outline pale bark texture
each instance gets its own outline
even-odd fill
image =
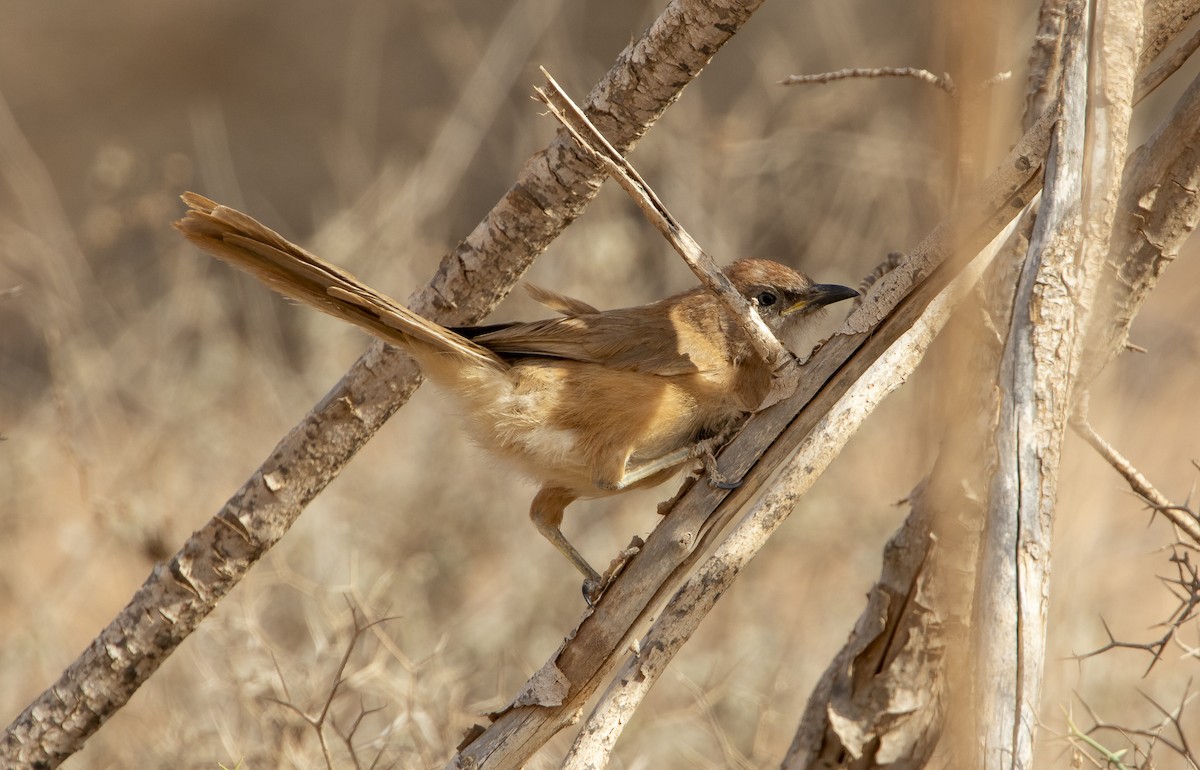
[[[939,422],[947,426],[934,471],[908,497],[911,512],[884,550],[882,573],[846,644],[831,663],[814,690],[782,767],[786,770],[833,767],[923,767],[944,735],[966,737],[976,730],[967,694],[961,684],[969,681],[966,657],[973,593],[963,577],[974,574],[990,469],[995,466],[994,450],[988,438],[994,426],[997,391],[994,385],[1001,349],[995,329],[1007,327],[1013,282],[1026,248],[1031,218],[1028,214],[946,332],[952,359],[977,375],[953,379],[942,399]]]
[[[669,601],[637,648],[618,672],[583,727],[563,767],[575,770],[603,766],[622,728],[652,686],[739,573],[790,514],[807,491],[886,396],[900,387],[920,364],[933,340],[939,335],[951,314],[991,263],[1019,221],[1015,219],[941,291],[891,344],[864,345],[859,354],[873,361],[831,404],[817,397],[807,409],[820,415],[764,494],[726,536],[712,554]],[[893,701],[902,713],[911,709],[911,702],[922,698],[924,693],[910,691],[899,694]],[[909,640],[920,648],[919,634]]]
[[[1012,292],[1025,250],[1023,245],[987,279],[976,317],[964,319],[972,329],[952,359],[976,381],[944,399],[952,416],[934,472],[911,496],[912,514],[884,552],[884,573],[849,640],[815,690],[783,767],[922,767],[934,746],[944,766],[1029,767],[1042,658],[1050,521],[1061,432],[1075,392],[1120,351],[1130,322],[1149,289],[1196,224],[1196,84],[1189,88],[1170,118],[1128,162],[1117,200],[1138,50],[1140,8],[1133,3],[1100,5],[1089,48],[1079,49],[1080,4],[1074,4],[1075,52],[1063,47],[1068,19],[1065,3],[1048,0],[1043,6],[1031,64],[1028,105],[1053,104],[1065,68],[1075,67],[1074,129],[1059,127],[1053,164],[1058,180],[1079,202],[1086,173],[1089,207],[1085,213],[1058,193],[1041,206],[1041,250],[1057,267],[1030,268],[1021,298]],[[998,450],[1005,452],[1007,504],[991,499],[990,513],[1011,525],[990,531],[993,563],[978,566],[975,552]],[[1177,3],[1156,19],[1147,36],[1157,56],[1181,29],[1166,22],[1196,12]],[[1095,138],[1084,166],[1080,68],[1085,62],[1096,76],[1087,117]],[[1024,336],[1022,365],[1008,336],[1006,390],[996,391],[1003,333],[1011,328]],[[967,658],[966,642],[972,627],[979,636],[991,635],[991,663]],[[900,715],[890,694],[916,691],[938,694]],[[1087,323],[1089,348],[1077,387],[1070,380],[1080,358],[1081,328]],[[918,634],[924,645],[920,666],[905,657],[909,635]],[[1042,477],[1026,490],[1029,507],[1020,509],[1022,485],[1037,477],[1014,473],[1021,461]],[[994,443],[999,395],[1007,400],[1004,431]],[[974,575],[983,591],[973,599],[961,586]],[[1020,386],[1037,395],[1030,403],[1014,397]],[[1088,321],[1080,320],[1091,293],[1097,297]],[[1074,161],[1065,161],[1063,141],[1074,141]],[[1025,526],[1010,517],[1019,509],[1030,513]],[[996,607],[997,592],[1005,592],[1006,609]],[[1076,163],[1075,175],[1064,172],[1062,163]],[[1024,433],[1017,426],[1040,415]],[[993,679],[979,681],[980,665]],[[1044,220],[1061,216],[1058,228]]]
[[[977,582],[978,597],[973,632],[978,672],[979,766],[992,768],[1031,767],[1045,660],[1053,524],[1061,450],[1083,347],[1081,329],[1092,302],[1111,232],[1129,121],[1141,24],[1133,3],[1099,3],[1093,16],[1088,3],[1070,2],[1066,8],[1060,114],[1047,167],[1046,188],[1017,292],[1001,370],[1000,420],[995,435],[999,463],[992,483]]]
[[[1088,348],[1081,377],[1082,384],[1089,383],[1125,346],[1133,319],[1164,270],[1176,257],[1181,244],[1194,230],[1200,217],[1200,205],[1196,193],[1200,178],[1200,79],[1189,85],[1170,115],[1156,130],[1151,139],[1134,153],[1125,167],[1118,213],[1107,263],[1098,288],[1096,310],[1088,323]]]

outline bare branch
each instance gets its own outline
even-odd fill
[[[661,233],[705,286],[724,302],[738,320],[759,355],[772,365],[778,377],[786,380],[777,384],[778,393],[763,406],[767,406],[794,391],[796,374],[794,358],[774,336],[759,316],[753,312],[747,300],[738,293],[712,257],[705,252],[669,211],[659,197],[625,158],[617,152],[546,70],[542,68],[551,92],[535,88],[538,97],[581,146],[630,196],[648,219]]]
[[[965,684],[971,680],[964,636],[970,625],[972,590],[963,577],[975,570],[987,483],[987,471],[995,462],[989,434],[993,428],[997,393],[994,385],[1002,343],[994,329],[1007,326],[1013,280],[1026,252],[1035,199],[1008,245],[979,284],[971,304],[965,304],[940,343],[971,377],[953,377],[939,399],[944,433],[935,469],[907,498],[912,511],[884,549],[882,572],[846,643],[826,669],[810,697],[782,767],[791,770],[836,766],[844,756],[854,756],[858,767],[886,766],[898,769],[923,767],[941,734],[954,739],[943,742],[950,754],[971,755],[957,744],[976,734]]]
[[[1139,81],[1134,98],[1134,104],[1138,103],[1155,90],[1180,68],[1200,46],[1200,29],[1191,38],[1174,51],[1170,57],[1154,70],[1143,74]]]
[[[1176,574],[1174,578],[1160,578],[1180,603],[1162,625],[1167,629],[1159,638],[1146,642],[1133,642],[1118,640],[1105,622],[1101,621],[1109,641],[1104,645],[1088,653],[1078,655],[1076,659],[1086,659],[1117,649],[1139,650],[1150,653],[1151,657],[1144,675],[1148,674],[1163,657],[1168,646],[1173,642],[1178,642],[1181,627],[1200,615],[1200,571],[1191,559],[1191,552],[1184,544],[1176,543],[1171,548],[1170,562],[1174,565]]]
[[[981,302],[983,328],[964,342],[956,359],[970,362],[965,370],[979,373],[981,392],[967,395],[965,404],[952,396],[948,400],[956,419],[950,423],[933,475],[912,496],[913,512],[884,552],[885,571],[849,642],[830,665],[813,695],[783,767],[824,767],[854,753],[841,743],[843,736],[887,735],[911,749],[905,756],[920,765],[919,732],[906,724],[926,718],[918,712],[897,719],[882,706],[873,712],[868,706],[887,701],[871,694],[918,688],[946,693],[926,708],[933,733],[940,729],[943,710],[946,716],[942,746],[953,757],[949,766],[970,766],[968,748],[981,733],[972,707],[962,693],[970,676],[958,638],[971,611],[971,597],[955,589],[975,570],[976,508],[988,495],[973,479],[995,461],[991,442],[981,438],[995,412],[992,366],[986,359],[989,347],[1002,343],[997,329],[1007,329],[1012,282],[1003,277],[990,283],[998,289],[994,298]],[[1061,27],[1066,21],[1061,0],[1048,0],[1042,4],[1042,21],[1031,62],[1030,110],[1036,110],[1058,92]],[[904,651],[890,651],[884,640],[903,636],[907,627],[929,636],[923,648],[940,649],[947,646],[945,671],[938,671],[936,655],[904,668]],[[1170,145],[1164,140],[1159,151],[1138,151],[1144,162],[1169,151],[1173,156],[1190,154],[1182,138],[1200,123],[1192,113],[1172,120],[1179,128]],[[1183,191],[1178,187],[1197,188],[1195,182],[1176,183],[1147,175],[1147,185],[1132,195],[1135,203],[1160,186],[1160,197],[1171,187],[1172,202],[1163,206],[1177,206]],[[932,535],[947,547],[931,549],[927,563],[914,555]],[[894,664],[871,677],[861,675],[884,657]],[[856,766],[871,767],[872,756],[855,757]],[[1016,258],[1003,261],[1008,268],[1021,264]],[[1179,242],[1171,239],[1168,249],[1177,250]],[[903,616],[909,612],[920,617],[910,621]],[[908,602],[910,596],[925,597],[919,602]],[[860,635],[859,627],[870,627],[870,631]],[[1177,178],[1192,179],[1176,170]],[[878,629],[881,616],[887,624]]]
[[[793,396],[755,415],[718,458],[725,475],[744,479],[741,486],[732,492],[697,483],[686,487],[663,520],[590,613],[543,668],[552,667],[571,684],[562,705],[551,707],[513,706],[496,715],[496,721],[452,760],[448,767],[518,767],[548,739],[577,718],[578,711],[622,659],[637,626],[681,583],[688,569],[711,544],[741,507],[751,501],[769,477],[811,433],[815,425],[865,369],[914,323],[928,303],[952,280],[965,260],[982,249],[1033,196],[1040,185],[1040,162],[1054,120],[1048,116],[1027,133],[975,194],[965,199],[900,265],[877,282],[861,306],[852,313],[845,326],[802,367],[801,386]]]
[[[395,617],[380,618],[370,622],[360,621],[358,608],[348,597],[347,602],[351,615],[352,630],[340,660],[334,671],[319,712],[314,716],[292,702],[281,673],[280,678],[287,700],[270,697],[269,700],[293,712],[311,728],[317,740],[327,767],[332,770],[336,767],[325,731],[327,725],[333,728],[345,746],[356,767],[360,765],[352,738],[364,718],[381,709],[367,709],[362,705],[349,732],[342,731],[331,714],[332,706],[346,680],[345,671],[358,644],[366,632],[384,623],[399,619]]]
[[[1086,418],[1086,406],[1082,406],[1070,423],[1072,428],[1108,462],[1128,483],[1133,491],[1166,517],[1192,540],[1193,544],[1200,546],[1200,520],[1186,508],[1174,504],[1160,492],[1114,447],[1096,432]]]
[[[925,69],[909,67],[880,67],[878,68],[849,68],[823,73],[803,75],[792,75],[780,81],[780,85],[822,84],[844,79],[860,79],[894,77],[912,78],[929,84],[944,91],[953,97],[957,97],[958,90],[948,72],[938,76]]]
[[[883,399],[906,381],[960,300],[969,292],[1019,221],[1016,217],[927,307],[915,323],[864,371],[820,420],[785,465],[762,499],[738,522],[705,563],[670,600],[639,646],[641,652],[630,657],[616,675],[580,732],[563,766],[563,770],[604,766],[622,728],[663,671],[739,573],[796,506],[803,495]]]
[[[1087,332],[1087,350],[1080,381],[1087,384],[1126,346],[1132,321],[1167,266],[1173,261],[1185,239],[1194,231],[1200,219],[1200,151],[1200,77],[1189,85],[1175,106],[1148,141],[1131,156],[1125,166],[1120,205],[1120,216],[1114,227],[1114,234]]]
[[[1024,118],[1026,126],[1038,117],[1050,110],[1060,91],[1062,72],[1062,51],[1063,37],[1066,24],[1066,0],[1043,0],[1039,8],[1038,23],[1030,53],[1026,90],[1026,104]]]
[[[1198,695],[1190,693],[1191,685],[1190,679],[1182,693],[1178,707],[1169,710],[1144,693],[1139,694],[1164,716],[1157,725],[1141,728],[1111,723],[1101,718],[1087,702],[1080,698],[1093,724],[1088,730],[1080,730],[1069,713],[1066,714],[1068,728],[1067,739],[1077,746],[1081,743],[1093,752],[1100,755],[1098,759],[1085,749],[1082,753],[1097,767],[1131,768],[1126,762],[1126,756],[1132,748],[1135,768],[1152,768],[1157,765],[1152,761],[1157,745],[1162,745],[1183,759],[1187,766],[1196,770],[1200,770],[1200,760],[1189,745],[1186,728],[1183,723],[1184,711]],[[1125,749],[1112,749],[1104,745],[1095,735],[1102,732],[1116,732],[1128,745]],[[1174,733],[1174,737],[1167,737],[1168,728]]]
[[[1195,0],[1149,0],[1145,5],[1145,26],[1147,31],[1137,64],[1137,71],[1142,72],[1147,70],[1151,62],[1170,46],[1172,42],[1187,26],[1190,21],[1200,10],[1200,4]]]
[[[1046,190],[1018,291],[1001,372],[1002,399],[997,433],[998,463],[992,484],[977,585],[979,591],[973,631],[981,669],[978,689],[981,735],[978,765],[990,768],[1029,768],[1040,702],[1049,589],[1051,538],[1062,437],[1083,352],[1081,329],[1092,304],[1113,225],[1127,137],[1136,68],[1133,59],[1141,38],[1140,7],[1134,0],[1111,0],[1097,4],[1094,30],[1090,28],[1091,11],[1087,0],[1069,0],[1064,9],[1066,22],[1062,50],[1061,122],[1057,125],[1048,164]]]

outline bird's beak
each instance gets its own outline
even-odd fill
[[[799,312],[816,309],[834,303],[859,296],[859,292],[846,286],[831,284],[815,284],[794,298],[793,303],[782,311],[782,315],[789,315]]]

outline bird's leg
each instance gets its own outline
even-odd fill
[[[543,487],[535,497],[531,505],[530,514],[531,519],[538,531],[552,544],[584,575],[583,594],[589,605],[593,604],[605,586],[602,578],[563,535],[560,528],[565,508],[571,502],[576,499],[576,495],[564,489],[552,487]]]
[[[626,463],[622,477],[615,483],[608,487],[614,490],[623,490],[653,475],[675,467],[696,457],[693,446],[686,446],[638,465],[630,465]]]
[[[626,464],[624,474],[612,489],[624,489],[655,474],[672,468],[692,459],[699,459],[703,465],[709,483],[718,488],[725,489],[734,489],[740,486],[741,480],[729,480],[717,468],[715,451],[724,445],[737,432],[743,421],[735,419],[730,421],[716,433],[693,444],[673,451],[652,460],[633,466]]]
[[[695,456],[701,460],[709,483],[713,486],[720,489],[735,489],[741,485],[741,479],[732,480],[727,478],[717,467],[715,452],[726,444],[737,432],[745,422],[744,417],[731,420],[716,433],[711,436],[697,441],[692,450]]]

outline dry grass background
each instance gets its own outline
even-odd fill
[[[0,299],[0,625],[0,713],[5,723],[50,682],[124,604],[154,564],[210,516],[367,345],[358,331],[279,301],[259,286],[186,246],[169,227],[185,188],[240,207],[400,299],[426,281],[440,258],[481,217],[555,128],[528,98],[541,64],[580,97],[662,6],[645,0],[292,3],[23,2],[0,0],[0,91],[12,116],[0,114],[0,289],[22,288]],[[364,722],[359,737],[381,736],[401,767],[438,765],[481,711],[498,708],[553,650],[582,610],[577,576],[525,519],[532,488],[468,445],[441,394],[423,388],[137,696],[68,767],[314,767],[317,744],[277,698],[316,707],[348,639],[347,594],[374,616],[397,616],[360,642],[342,708],[382,707]],[[773,84],[785,75],[855,66],[911,65],[946,70],[951,38],[937,3],[768,3],[638,147],[631,158],[693,234],[720,259],[755,254],[798,264],[821,280],[854,283],[889,251],[911,247],[946,211],[947,96],[920,83],[892,80],[785,89]],[[904,509],[895,505],[928,469],[938,447],[928,422],[937,375],[924,370],[880,411],[723,601],[648,700],[618,748],[618,768],[770,767],[782,757],[811,685],[845,637]],[[1080,711],[1078,693],[1112,721],[1149,725],[1159,717],[1134,688],[1173,704],[1198,665],[1172,655],[1144,679],[1145,655],[1121,651],[1076,664],[1067,657],[1103,644],[1102,615],[1122,638],[1148,638],[1173,605],[1154,575],[1166,573],[1164,525],[1151,525],[1114,474],[1076,439],[1068,440],[1058,523],[1044,735],[1064,729],[1060,706]],[[1175,499],[1188,495],[1200,451],[1198,381],[1200,273],[1191,247],[1155,292],[1133,331],[1149,353],[1116,362],[1092,395],[1094,423]],[[641,303],[689,285],[689,274],[617,189],[610,189],[540,259],[529,279],[604,306]],[[654,504],[672,488],[574,506],[565,529],[595,563],[655,525]],[[1034,7],[1026,2],[1000,47],[1016,75],[996,101],[1019,102]],[[539,311],[515,293],[496,316],[525,318]],[[1000,146],[1016,137],[1011,116],[998,110],[993,123]],[[1068,766],[1064,742],[1047,741],[1043,766]],[[1191,740],[1200,743],[1200,708],[1191,709]]]

